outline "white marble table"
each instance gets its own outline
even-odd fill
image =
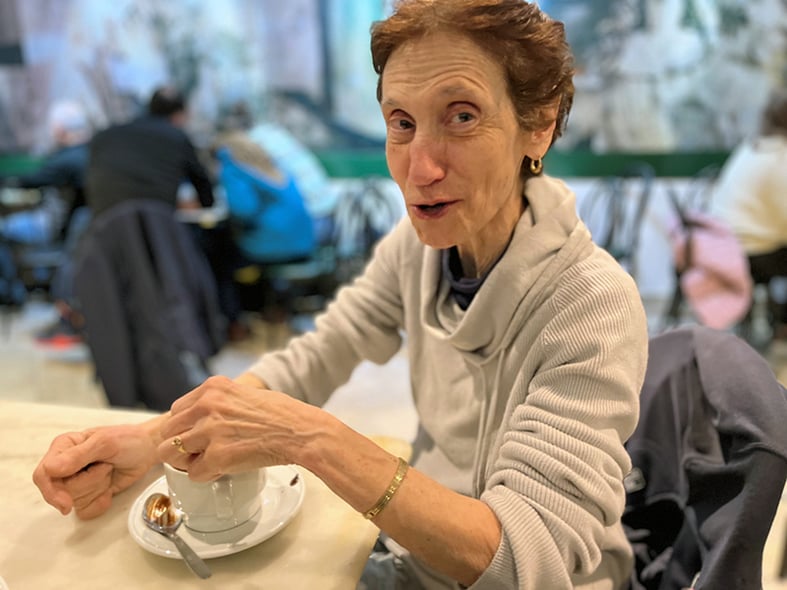
[[[10,590],[48,589],[177,589],[184,588],[266,590],[317,588],[353,590],[378,532],[377,528],[354,511],[308,471],[300,469],[305,485],[305,496],[300,512],[284,530],[258,545],[236,554],[208,560],[214,576],[206,580],[198,580],[181,561],[154,555],[137,545],[127,530],[128,511],[140,493],[163,473],[159,466],[141,481],[118,496],[107,513],[92,521],[80,521],[72,515],[65,517],[44,502],[32,481],[32,471],[56,434],[96,425],[145,420],[149,415],[142,412],[77,408],[62,406],[0,401],[0,474],[4,487],[0,508],[0,578],[4,578]],[[407,456],[410,446],[398,439],[378,438],[378,443],[395,453]]]

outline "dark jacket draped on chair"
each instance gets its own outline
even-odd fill
[[[761,588],[763,550],[787,477],[787,402],[785,392],[765,360],[744,341],[731,334],[703,327],[677,329],[651,339],[649,362],[642,393],[640,423],[626,446],[634,466],[626,480],[627,504],[623,521],[636,555],[634,589],[660,590],[690,588],[698,590],[745,590]]]
[[[88,342],[96,369],[111,405],[132,407],[142,403],[152,409],[167,410],[173,401],[207,377],[206,360],[217,352],[224,342],[226,323],[220,312],[214,278],[203,254],[187,229],[175,220],[173,206],[153,200],[132,200],[116,205],[94,219],[79,244],[75,266],[75,292],[79,307],[85,317]]]

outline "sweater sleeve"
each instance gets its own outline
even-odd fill
[[[395,259],[403,254],[406,235],[401,224],[382,239],[375,249],[374,254],[364,271],[353,283],[340,289],[335,299],[315,321],[316,329],[290,341],[285,349],[263,355],[249,370],[262,379],[270,388],[278,390],[315,405],[323,406],[334,390],[348,380],[356,366],[364,359],[383,365],[400,349],[402,341],[400,331],[403,315],[399,279],[394,269],[401,268]]]
[[[623,444],[635,429],[639,409],[638,398],[645,372],[647,353],[647,324],[634,282],[619,269],[610,270],[610,260],[595,255],[567,271],[543,311],[551,315],[539,337],[539,367],[528,384],[522,378],[512,393],[521,400],[507,419],[502,444],[481,498],[496,513],[502,525],[502,541],[491,564],[472,589],[573,589],[579,579],[596,571],[605,553],[621,553],[604,565],[618,584],[628,575],[629,558],[623,542],[617,547],[608,546],[616,533],[608,529],[619,526],[625,502],[623,479],[631,465]]]

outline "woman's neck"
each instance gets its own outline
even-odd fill
[[[463,276],[470,278],[481,278],[492,268],[502,255],[510,242],[517,224],[527,206],[527,200],[523,197],[512,201],[512,206],[501,210],[499,215],[494,219],[476,235],[465,244],[457,245],[457,250],[462,267]]]

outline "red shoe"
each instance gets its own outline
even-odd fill
[[[37,344],[43,347],[61,350],[71,348],[84,342],[82,335],[67,321],[61,319],[54,324],[43,330],[34,337]]]

